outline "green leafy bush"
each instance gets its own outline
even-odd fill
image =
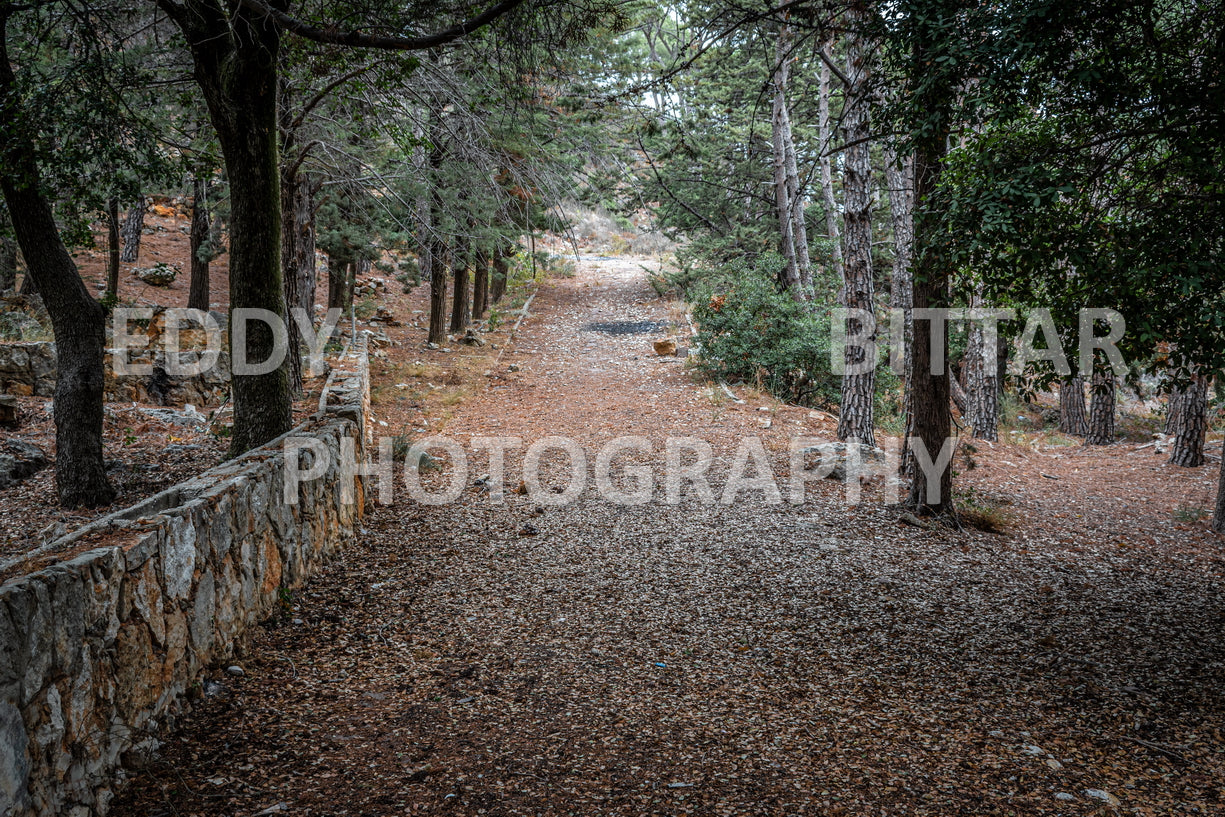
[[[747,381],[792,403],[822,406],[837,405],[842,380],[831,372],[829,312],[826,308],[796,302],[789,294],[777,290],[775,270],[782,260],[776,256],[764,255],[753,268],[742,261],[730,263],[719,278],[729,283],[725,286],[705,285],[694,300],[694,316],[700,327],[697,338],[702,353],[697,365],[717,379]]]

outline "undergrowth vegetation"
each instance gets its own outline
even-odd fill
[[[747,382],[771,392],[782,399],[807,405],[833,406],[838,401],[840,381],[831,371],[828,315],[823,309],[813,310],[810,305],[797,302],[788,293],[780,292],[763,264],[750,268],[742,263],[726,267],[719,276],[694,290],[694,317],[699,327],[697,341],[702,351],[697,366],[715,379]]]
[[[836,280],[826,272],[814,281],[814,299],[809,302],[799,302],[777,285],[781,257],[767,252],[751,260],[743,256],[723,264],[683,266],[679,272],[654,277],[657,291],[665,284],[681,291],[692,304],[693,316],[698,325],[697,343],[701,351],[695,367],[716,380],[747,383],[792,404],[836,409],[841,396],[841,375],[836,375],[831,364],[836,354],[831,337],[831,311]],[[877,415],[885,423],[899,413],[901,402],[897,379],[883,366],[877,373]]]

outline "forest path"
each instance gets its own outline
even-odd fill
[[[256,814],[377,815],[414,813],[580,815],[1088,814],[1115,797],[1133,813],[1175,814],[1199,802],[1202,814],[1220,808],[1223,730],[1220,560],[1164,550],[924,530],[903,526],[876,500],[848,508],[839,484],[814,485],[804,506],[770,505],[755,491],[732,503],[613,505],[591,488],[570,505],[542,508],[536,498],[508,492],[503,505],[471,486],[454,502],[433,507],[409,501],[400,482],[395,505],[373,508],[362,540],[297,595],[289,609],[254,632],[241,679],[216,675],[226,690],[204,700],[117,805],[117,814]],[[487,389],[458,405],[440,433],[466,446],[472,436],[570,437],[586,450],[588,462],[615,436],[642,435],[656,452],[640,459],[661,479],[664,437],[701,436],[717,451],[711,481],[719,497],[728,456],[743,437],[758,437],[777,455],[793,433],[829,434],[829,418],[759,397],[734,405],[650,349],[651,334],[611,335],[589,329],[597,323],[668,321],[672,316],[632,261],[587,258],[574,278],[543,283],[515,344],[504,353]],[[523,449],[508,453],[507,487],[516,486]],[[470,449],[468,485],[488,468]],[[561,467],[546,457],[549,485]],[[425,472],[435,488],[450,474]]]

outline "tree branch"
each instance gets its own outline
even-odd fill
[[[321,140],[316,139],[309,142],[301,148],[293,163],[284,171],[284,177],[291,177],[296,176],[305,161],[312,150],[323,145]]]
[[[816,49],[822,60],[845,86],[849,87],[853,86],[851,80],[839,69],[834,60],[825,47]]]
[[[601,103],[610,104],[628,96],[633,96],[662,85],[669,80],[687,70],[718,43],[728,36],[752,23],[789,11],[794,7],[802,7],[809,3],[809,0],[789,0],[779,6],[749,13],[748,16],[739,18],[715,34],[707,42],[701,42],[699,38],[691,37],[689,43],[676,49],[678,55],[684,51],[692,51],[691,56],[679,63],[675,64],[657,77],[629,87],[619,92],[600,98]]]
[[[320,28],[301,21],[280,10],[268,5],[262,0],[241,0],[242,5],[256,13],[272,19],[279,27],[300,37],[317,42],[345,46],[404,51],[425,50],[445,44],[474,32],[522,4],[525,0],[503,0],[477,16],[438,32],[418,37],[402,37],[364,34],[357,31],[342,32],[331,28]],[[170,0],[157,0],[162,4]]]
[[[304,122],[306,118],[331,92],[341,85],[374,67],[372,63],[346,73],[335,79],[314,95],[305,105],[289,126],[289,131],[296,131]]]
[[[712,231],[722,237],[727,233],[718,227],[708,218],[700,213],[673,193],[664,181],[640,137],[637,140],[640,149],[658,183],[665,194],[685,210],[703,223]]]

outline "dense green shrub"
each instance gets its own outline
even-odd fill
[[[700,327],[697,338],[701,354],[697,365],[718,380],[745,380],[788,401],[806,405],[828,406],[838,404],[841,379],[831,373],[830,318],[828,308],[798,303],[788,294],[779,291],[775,282],[779,257],[762,255],[754,268],[743,262],[732,262],[718,278],[720,284],[710,281],[695,294],[693,314]]]

